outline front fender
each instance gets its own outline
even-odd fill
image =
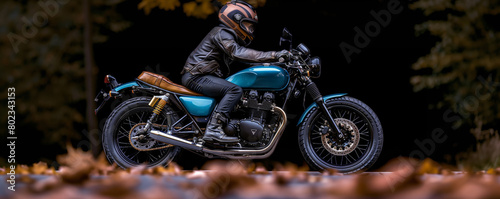
[[[310,112],[312,108],[317,107],[316,101],[307,108],[301,116],[297,124],[298,127],[303,121],[306,115]],[[325,101],[332,98],[336,98],[341,97],[347,95],[347,93],[340,93],[338,94],[333,94],[325,96],[323,96],[323,100]]]

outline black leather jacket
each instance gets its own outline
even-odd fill
[[[276,56],[276,52],[272,51],[266,52],[259,51],[247,48],[238,44],[237,39],[239,39],[233,30],[224,26],[217,26],[212,29],[193,52],[189,56],[181,73],[182,74],[189,72],[193,75],[206,75],[208,74],[220,77],[224,76],[220,68],[221,65],[229,66],[232,61],[253,62],[272,62],[277,60]]]

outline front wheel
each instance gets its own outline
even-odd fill
[[[299,146],[303,156],[310,166],[318,170],[335,169],[343,173],[351,173],[360,172],[366,170],[373,165],[381,153],[383,142],[383,133],[381,124],[378,118],[371,108],[362,102],[354,98],[348,97],[342,97],[340,98],[332,98],[325,101],[325,104],[337,125],[338,125],[344,136],[335,135],[329,126],[326,118],[318,107],[313,107],[307,114],[299,128]]]

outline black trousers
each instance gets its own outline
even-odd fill
[[[241,98],[243,91],[241,87],[216,76],[208,75],[193,75],[188,72],[183,75],[182,80],[182,84],[188,88],[194,91],[202,94],[206,96],[214,98],[220,101],[215,111],[224,114],[228,119],[230,113]]]

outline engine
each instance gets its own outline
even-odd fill
[[[244,146],[264,146],[268,144],[272,136],[273,130],[277,126],[274,121],[274,117],[271,112],[272,106],[274,105],[275,97],[273,93],[269,92],[259,92],[256,90],[251,90],[245,92],[235,112],[236,116],[232,118],[224,130],[229,135],[233,136],[238,135],[242,141],[240,142]]]

